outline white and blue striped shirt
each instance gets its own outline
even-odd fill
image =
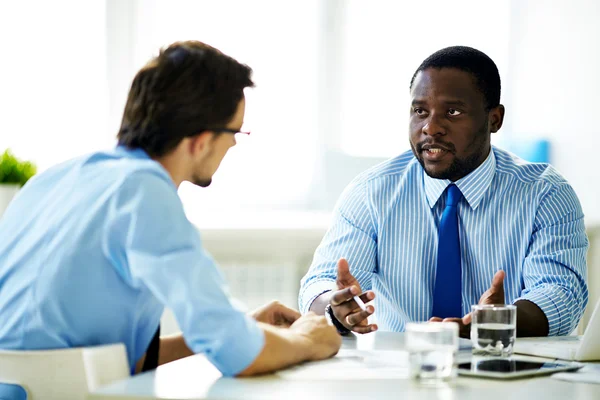
[[[589,244],[585,233],[582,209],[574,190],[553,167],[547,164],[526,162],[507,152],[493,147],[486,161],[470,174],[455,182],[465,197],[458,204],[459,228],[461,247],[463,315],[467,313],[489,287],[495,273],[502,268],[507,274],[504,282],[506,303],[512,303],[524,299],[533,302],[543,310],[549,321],[549,335],[567,335],[576,327],[588,301],[586,255]],[[332,225],[316,251],[311,267],[301,283],[299,299],[300,308],[305,314],[315,298],[335,286],[337,260],[343,256],[349,261],[351,271],[363,289],[376,291],[375,314],[380,330],[403,331],[406,322],[428,320],[431,316],[437,259],[438,225],[445,206],[444,191],[451,181],[430,178],[410,151],[370,169],[357,177],[346,189],[337,204]]]

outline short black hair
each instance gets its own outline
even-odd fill
[[[455,68],[469,73],[473,75],[475,83],[484,96],[488,110],[492,109],[500,104],[501,85],[500,77],[497,66],[491,58],[484,53],[476,49],[465,46],[452,46],[440,50],[427,57],[416,70],[410,82],[410,89],[412,89],[416,75],[421,71],[431,68],[439,69],[444,68]]]
[[[242,64],[212,47],[199,41],[175,42],[163,50],[136,74],[131,87],[125,107],[121,126],[117,136],[119,144],[132,148],[141,148],[152,157],[161,156],[171,151],[185,138],[213,128],[222,127],[231,120],[243,95],[243,89],[254,86],[251,78],[252,70],[246,65]]]

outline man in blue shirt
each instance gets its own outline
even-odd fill
[[[500,78],[495,63],[480,51],[466,47],[450,47],[439,51],[427,58],[416,71],[410,85],[411,99],[409,137],[412,150],[387,161],[359,175],[344,191],[335,209],[333,223],[316,252],[310,269],[302,281],[299,301],[302,312],[326,313],[336,324],[340,332],[353,331],[366,334],[379,328],[401,332],[409,321],[444,320],[457,321],[461,326],[461,335],[468,336],[471,304],[514,303],[517,308],[517,335],[524,336],[566,335],[576,327],[587,303],[586,254],[588,247],[581,207],[576,195],[564,178],[551,165],[528,163],[501,149],[491,146],[490,135],[501,128],[505,111],[500,102]],[[376,300],[362,311],[352,297],[362,291],[362,301]],[[377,324],[369,324],[367,318],[376,310]]]
[[[119,146],[112,151],[100,152],[63,163],[32,179],[15,198],[0,223],[0,348],[21,350],[69,348],[123,342],[126,346],[132,372],[140,369],[165,306],[173,310],[183,334],[159,339],[158,365],[195,353],[204,353],[224,375],[249,375],[266,372],[307,360],[317,360],[335,355],[341,344],[341,338],[322,316],[304,316],[275,302],[247,315],[234,307],[228,297],[223,277],[210,256],[203,248],[198,232],[186,217],[176,190],[183,180],[206,187],[242,127],[245,111],[244,88],[253,86],[250,68],[200,42],[181,42],[169,46],[137,73],[132,84],[118,137]]]

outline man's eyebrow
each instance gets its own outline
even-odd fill
[[[468,105],[464,102],[460,100],[447,100],[442,102],[446,105],[453,106],[465,107],[465,109]]]
[[[441,101],[444,105],[449,106],[455,106],[467,108],[468,106],[466,102],[456,99],[452,99],[444,100],[442,99]],[[427,101],[420,99],[413,99],[411,103],[412,106],[422,106],[427,104]]]

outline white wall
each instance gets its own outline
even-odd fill
[[[573,186],[582,203],[591,244],[588,260],[589,303],[581,327],[585,326],[600,295],[600,169],[595,151],[600,145],[600,125],[594,120],[600,109],[600,25],[600,2],[596,0],[512,0],[511,52],[506,95],[503,100],[507,107],[507,123],[503,129],[511,138],[526,137],[545,137],[551,140],[551,154],[552,162]]]
[[[0,1],[0,153],[6,148],[11,148],[17,157],[35,162],[41,171],[63,160],[101,148],[113,146],[115,133],[107,130],[108,98],[106,71],[106,22],[104,1],[59,0],[45,1],[24,0],[20,1]]]
[[[552,162],[571,183],[581,200],[588,225],[600,223],[600,171],[596,150],[600,145],[600,126],[595,119],[600,110],[600,25],[600,1],[596,0],[513,0],[511,60],[506,95],[503,100],[507,106],[507,125],[502,129],[514,138],[522,137],[545,136],[551,140],[552,152]]]

